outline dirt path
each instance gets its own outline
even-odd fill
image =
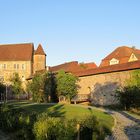
[[[9,140],[11,139],[7,136],[1,131],[0,132],[0,140]]]
[[[111,113],[115,120],[115,125],[113,131],[112,136],[109,137],[105,140],[140,140],[140,120],[132,116],[131,116],[125,112],[121,111],[118,112],[114,111],[109,111],[110,115]]]

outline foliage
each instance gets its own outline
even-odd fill
[[[126,80],[126,86],[133,87],[135,87],[140,88],[140,70],[134,70],[131,75],[130,79]]]
[[[44,80],[45,84],[45,87],[44,88],[47,99],[47,102],[52,102],[50,101],[55,102],[57,101],[56,90],[56,83],[54,74],[50,72],[48,72],[44,74],[45,78],[45,82]]]
[[[6,86],[4,84],[0,82],[0,93],[4,93],[6,89]]]
[[[32,81],[27,84],[27,89],[30,93],[31,92],[33,100],[33,101],[37,102],[41,102],[45,101],[45,97],[44,86],[44,79],[43,75],[39,74],[37,74],[33,77]]]
[[[89,116],[85,116],[85,118],[81,120],[79,124],[80,124],[80,140],[85,140],[89,139],[94,140],[104,140],[104,139],[106,135],[111,133],[109,129],[99,123],[99,121],[96,116],[92,115],[87,115]]]
[[[16,139],[25,140],[25,139],[27,140],[34,139],[34,136],[32,132],[33,124],[35,122],[36,118],[36,114],[34,113],[28,112],[22,109],[8,109],[6,105],[6,110],[4,106],[1,107],[0,120],[0,125],[2,130],[13,134],[15,135],[12,135],[12,139]]]
[[[42,113],[42,114],[38,116],[38,120],[37,121],[34,125],[34,133],[36,137],[37,140],[70,140],[70,139],[72,140],[76,132],[76,125],[75,121],[71,120],[67,121],[66,120],[64,121],[63,119],[63,121],[59,118],[51,117],[47,117],[49,116],[45,113]]]
[[[140,70],[137,70],[133,71],[133,72],[130,79],[126,80],[126,86],[125,86],[121,88],[116,91],[119,95],[120,99],[120,102],[123,108],[123,109],[128,110],[131,108],[139,108],[140,106]]]
[[[19,95],[23,93],[22,84],[22,82],[20,78],[18,73],[14,73],[11,79],[10,79],[12,86],[12,90],[13,92],[17,97],[19,100]]]
[[[120,102],[123,108],[123,109],[128,110],[131,108],[136,108],[140,107],[140,88],[139,88],[135,86],[130,86],[132,87],[128,86],[124,86],[126,87],[122,87],[124,88],[120,90],[117,90],[117,94],[118,92],[120,96]]]
[[[100,111],[96,111],[96,110],[93,111],[94,115],[92,115],[92,111],[85,108],[69,105],[65,105],[59,104],[55,105],[41,104],[33,104],[29,101],[26,105],[25,102],[11,102],[4,105],[3,105],[1,110],[0,117],[0,125],[2,130],[11,134],[11,132],[14,137],[14,139],[20,139],[20,140],[24,139],[28,140],[33,139],[41,140],[45,139],[50,140],[75,140],[79,133],[80,137],[80,140],[94,139],[101,140],[105,137],[105,135],[109,134],[109,127],[102,122],[104,121],[109,125],[111,125],[110,121],[112,121],[112,117],[111,116]],[[71,112],[68,116],[63,114],[66,112]],[[48,113],[48,109],[50,113],[52,110],[55,115],[53,115]],[[40,114],[40,110],[45,113]],[[80,127],[77,127],[79,123]],[[79,115],[80,111],[82,113]],[[83,117],[86,113],[87,115]],[[56,117],[51,117],[51,116],[55,116]],[[97,117],[93,116],[96,115]],[[36,118],[37,115],[37,120]]]
[[[62,95],[68,98],[68,99],[72,99],[77,93],[78,87],[79,89],[77,82],[78,82],[78,78],[75,76],[69,73],[65,73],[64,71],[59,71],[56,77],[57,85],[57,92],[58,96],[61,96]]]
[[[56,98],[55,94],[55,90],[56,84],[55,86],[54,78],[52,74],[53,73],[47,73],[49,72],[42,74],[37,74],[39,73],[35,74],[35,75],[32,80],[33,81],[28,82],[27,87],[27,91],[31,93],[33,98],[33,101],[38,102],[43,102],[47,100],[49,103],[54,96],[54,101]]]

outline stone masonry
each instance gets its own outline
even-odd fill
[[[105,106],[107,105],[118,104],[118,102],[116,90],[120,87],[125,85],[126,84],[126,80],[130,78],[131,74],[134,70],[130,70],[128,71],[113,72],[109,73],[99,74],[88,76],[79,77],[80,80],[78,84],[79,84],[80,88],[78,92],[78,94],[85,94],[89,95],[92,103],[96,105],[101,105]]]

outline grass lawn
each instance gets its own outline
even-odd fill
[[[96,109],[90,109],[71,104],[45,104],[47,103],[40,104],[34,103],[27,101],[23,101],[19,102],[9,102],[8,105],[12,108],[22,108],[29,111],[34,111],[38,113],[38,114],[41,113],[46,112],[51,115],[57,117],[65,117],[69,119],[74,118],[79,118],[79,119],[87,115],[92,113],[93,114],[98,118],[101,124],[105,126],[111,130],[112,127],[114,123],[112,116],[104,112],[100,111]]]

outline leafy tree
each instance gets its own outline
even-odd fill
[[[126,85],[132,87],[136,86],[136,87],[140,88],[140,70],[134,70],[131,75],[130,79],[126,80]]]
[[[31,93],[34,101],[37,102],[42,102],[46,101],[48,102],[55,101],[56,98],[55,93],[56,85],[55,83],[53,74],[49,72],[47,72],[43,74],[36,74],[33,78],[31,82],[28,82],[27,87],[27,91]]]
[[[20,78],[18,73],[14,73],[11,79],[10,79],[12,86],[12,90],[13,92],[17,97],[19,100],[19,95],[23,93],[22,84],[22,82]]]
[[[4,94],[6,91],[6,87],[1,81],[0,84],[0,100],[5,100]]]
[[[54,74],[50,72],[48,72],[44,74],[44,81],[45,83],[44,88],[47,99],[48,102],[54,101],[53,102],[57,101],[56,90],[56,82]]]
[[[27,84],[27,91],[31,93],[32,95],[33,101],[38,102],[43,102],[45,100],[44,85],[44,79],[43,75],[39,74],[37,74],[33,77],[32,81]]]
[[[60,96],[62,95],[69,99],[72,99],[77,93],[79,87],[77,83],[78,82],[78,78],[72,74],[70,73],[66,73],[63,71],[59,71],[56,77],[57,87],[57,95]]]
[[[0,82],[0,93],[4,93],[6,89],[5,85],[4,84]]]
[[[120,97],[120,102],[122,106],[125,110],[129,110],[131,108],[139,108],[140,106],[140,70],[137,70],[133,71],[130,79],[126,80],[126,86],[123,87],[117,90],[117,94],[118,92]]]

